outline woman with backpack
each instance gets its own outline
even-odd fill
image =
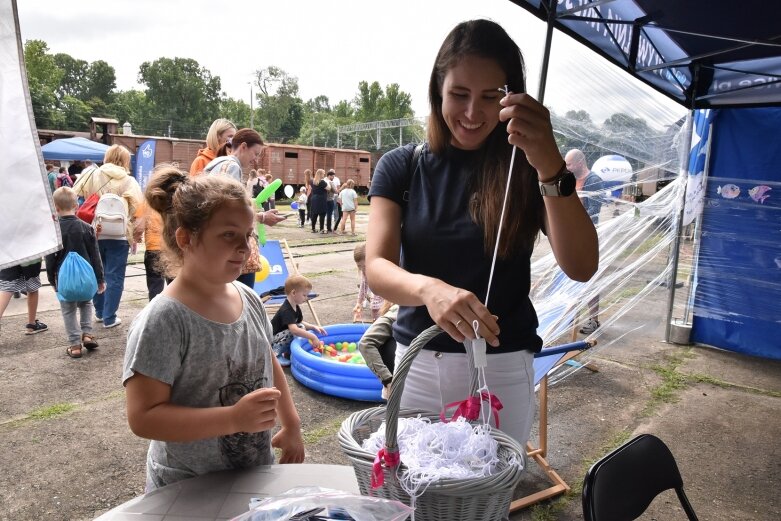
[[[88,198],[94,194],[100,194],[92,223],[95,228],[106,281],[106,291],[102,294],[96,294],[93,300],[95,310],[96,320],[103,323],[103,328],[111,328],[119,325],[122,321],[116,315],[124,287],[124,281],[130,243],[134,243],[133,232],[133,224],[141,206],[143,195],[137,181],[129,173],[131,155],[127,149],[120,145],[112,145],[105,153],[103,165],[80,177],[73,189],[79,195]]]

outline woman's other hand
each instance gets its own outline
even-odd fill
[[[495,347],[499,346],[498,335],[500,331],[497,320],[473,293],[447,284],[439,279],[431,279],[430,287],[426,288],[423,299],[428,311],[434,322],[456,341],[462,342],[467,338],[474,339],[475,335],[473,327],[473,321],[478,320],[478,332],[490,345]]]

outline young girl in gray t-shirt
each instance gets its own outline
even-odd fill
[[[273,463],[272,446],[281,449],[280,463],[301,463],[305,457],[299,417],[293,402],[281,367],[271,352],[271,325],[258,296],[241,284],[234,283],[249,255],[247,240],[253,228],[253,210],[244,186],[225,176],[190,177],[175,168],[167,166],[156,170],[145,193],[150,206],[163,215],[166,271],[177,278],[138,315],[129,329],[123,372],[129,426],[135,434],[152,440],[147,457],[147,491],[211,471],[249,467]],[[278,417],[282,428],[272,439],[270,433]]]

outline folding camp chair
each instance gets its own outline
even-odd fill
[[[536,462],[545,473],[552,486],[543,490],[515,500],[511,502],[510,512],[526,508],[532,505],[570,491],[570,487],[558,474],[546,460],[547,453],[548,409],[548,376],[552,371],[569,362],[584,351],[596,345],[596,341],[574,341],[577,337],[577,321],[573,321],[573,326],[570,343],[546,348],[535,354],[533,366],[535,373],[534,380],[539,392],[539,426],[538,437],[539,447],[534,447],[531,442],[527,442],[527,458]],[[548,322],[556,319],[560,310],[550,309],[547,314],[540,314],[538,331],[544,331]],[[584,367],[596,372],[596,368],[586,363]]]
[[[260,247],[260,253],[268,262],[268,270],[264,269],[256,274],[256,279],[253,289],[262,297],[266,310],[272,310],[282,305],[286,298],[286,294],[277,295],[269,294],[269,292],[283,288],[289,273],[286,261],[289,260],[294,274],[300,274],[286,239],[279,240],[267,240],[265,245]],[[307,304],[316,324],[321,325],[319,318],[310,300],[318,296],[314,293],[310,293]]]

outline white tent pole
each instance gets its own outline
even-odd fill
[[[685,160],[682,159],[679,181],[682,185],[681,191],[680,206],[677,218],[673,228],[675,235],[675,239],[671,253],[672,257],[671,261],[672,267],[670,275],[668,279],[668,303],[665,330],[665,342],[670,342],[671,325],[675,294],[675,285],[677,281],[677,275],[680,253],[680,245],[682,237],[682,227],[686,198],[687,181],[689,173],[689,166],[691,151],[693,124],[695,111],[692,108],[687,119],[686,130],[686,135],[684,151],[681,155],[685,154]]]

